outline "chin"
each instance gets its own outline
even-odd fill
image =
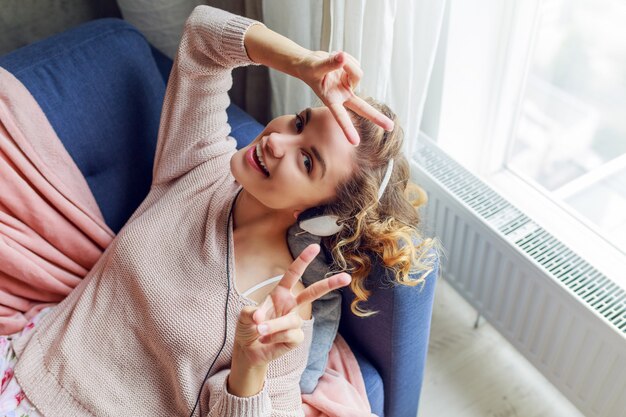
[[[244,177],[246,176],[245,167],[241,165],[246,163],[244,159],[244,152],[245,148],[239,150],[233,154],[230,160],[230,171],[232,175],[239,184],[243,185],[247,182]]]
[[[230,160],[230,170],[232,175],[237,183],[240,184],[245,191],[253,196],[258,200],[257,194],[259,193],[259,185],[255,182],[251,172],[248,171],[247,163],[245,160],[245,148],[242,148],[233,155]]]

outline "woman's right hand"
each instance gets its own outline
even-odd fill
[[[311,51],[298,61],[296,75],[309,86],[329,109],[344,132],[349,142],[357,146],[360,139],[345,107],[366,118],[388,131],[393,130],[394,122],[359,97],[354,94],[353,90],[361,80],[363,73],[357,60],[348,53],[341,51],[331,55],[327,52],[321,51]]]
[[[235,336],[235,350],[240,355],[238,359],[252,367],[263,366],[298,346],[304,335],[301,329],[302,319],[299,312],[302,306],[309,304],[328,293],[349,284],[352,278],[346,273],[339,273],[316,282],[298,293],[294,288],[307,267],[319,252],[320,248],[319,244],[312,244],[306,247],[293,262],[277,285],[259,306],[244,308],[240,313]]]
[[[313,244],[304,249],[291,265],[283,277],[261,305],[254,307],[245,307],[240,313],[235,333],[235,340],[228,384],[228,391],[237,396],[250,396],[256,394],[262,388],[268,364],[298,346],[304,340],[304,334],[301,328],[303,321],[300,315],[300,308],[311,303],[329,292],[349,284],[351,279],[347,273],[340,273],[314,283],[297,294],[292,290],[306,268],[319,252],[319,245]]]

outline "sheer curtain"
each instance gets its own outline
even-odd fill
[[[305,1],[277,0],[117,0],[124,17],[140,29],[152,44],[171,57],[175,54],[184,21],[195,5],[205,3],[256,19],[262,19],[267,26],[312,50],[344,50],[359,60],[365,75],[357,90],[388,104],[396,113],[405,132],[405,151],[411,156],[416,145],[437,48],[440,38],[446,0],[311,0]],[[231,99],[263,123],[272,117],[297,112],[308,106],[321,104],[305,83],[270,69],[271,107],[266,102],[268,85],[264,74],[256,75],[244,68],[244,74],[234,74],[235,81]],[[266,68],[255,68],[257,72]]]
[[[318,49],[328,51],[343,50],[354,56],[360,63],[365,75],[357,91],[373,97],[388,104],[398,116],[405,133],[405,153],[412,155],[416,145],[430,79],[440,37],[446,1],[417,0],[316,0],[304,3],[287,0],[264,0],[263,5],[263,15],[267,26],[312,50]],[[292,113],[315,103],[315,99],[304,83],[271,71],[272,115]]]
[[[321,45],[324,0],[295,1],[291,0],[263,0],[262,9],[264,20],[266,26],[299,44],[311,50],[328,50]],[[269,74],[271,89],[271,115],[275,117],[286,114],[292,114],[316,103],[316,96],[304,82],[275,70],[270,69]]]

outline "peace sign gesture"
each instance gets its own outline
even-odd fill
[[[346,108],[370,120],[388,131],[393,130],[394,122],[353,93],[353,89],[357,86],[363,75],[359,62],[349,54],[343,51],[333,54],[323,51],[312,51],[271,30],[264,25],[252,25],[245,35],[244,44],[249,57],[255,62],[263,64],[298,78],[306,83],[330,110],[345,134],[349,142],[357,146],[360,141],[359,135],[353,125]]]
[[[341,51],[333,55],[323,51],[314,51],[304,56],[297,65],[297,74],[316,94],[329,109],[344,132],[349,142],[355,145],[359,145],[360,139],[356,130],[353,125],[348,113],[345,107],[366,118],[388,131],[393,130],[394,122],[359,97],[354,94],[353,90],[361,80],[363,73],[357,60],[348,53]]]
[[[237,325],[235,337],[235,348],[239,361],[243,361],[250,367],[261,367],[298,346],[304,340],[304,334],[301,328],[302,320],[297,309],[304,304],[310,303],[331,291],[349,284],[352,278],[346,273],[340,273],[312,284],[297,295],[292,294],[292,289],[302,275],[306,268],[319,252],[320,248],[319,244],[313,244],[306,247],[290,266],[283,277],[261,305],[257,307],[246,307],[241,311]]]

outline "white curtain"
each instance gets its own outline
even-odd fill
[[[262,5],[264,25],[299,44],[311,50],[328,50],[321,47],[323,8],[324,0],[309,0],[305,1],[283,0],[264,0]],[[271,88],[271,115],[275,117],[286,114],[293,114],[316,103],[321,106],[321,102],[316,102],[316,96],[304,82],[275,70],[269,69]]]
[[[358,90],[388,104],[398,116],[405,133],[405,153],[412,155],[417,144],[419,129],[442,25],[446,0],[319,0],[307,2],[288,0],[264,0],[263,13],[266,25],[310,49],[319,49],[328,51],[343,50],[354,56],[360,63],[365,75]],[[272,87],[272,112],[274,116],[295,112],[316,102],[304,83],[271,71],[270,76]]]

